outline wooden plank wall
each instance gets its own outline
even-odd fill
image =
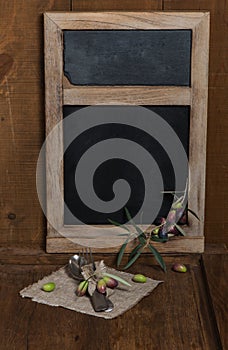
[[[206,222],[206,242],[215,243],[228,242],[228,138],[228,100],[227,96],[228,78],[228,43],[227,39],[228,21],[228,2],[223,0],[94,0],[0,0],[0,31],[1,35],[0,46],[0,188],[0,245],[9,247],[30,248],[44,247],[45,231],[45,222],[37,199],[35,178],[36,162],[44,136],[44,85],[43,62],[43,27],[42,12],[49,11],[123,10],[209,10],[211,15],[210,67],[209,86],[208,154],[207,169]]]

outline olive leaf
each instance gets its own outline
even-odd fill
[[[141,253],[141,251],[138,251],[134,256],[126,265],[123,269],[125,270],[126,269],[130,267],[139,257]]]
[[[123,245],[121,247],[117,257],[117,266],[118,268],[121,263],[124,253],[125,250],[128,243],[128,238]]]
[[[183,193],[186,191],[161,191],[161,193],[166,194],[171,194],[175,195],[177,193]]]
[[[180,196],[174,203],[173,201],[172,207],[175,207],[178,203],[182,202],[182,201],[184,197],[185,196]]]
[[[144,239],[145,235],[144,236],[140,235],[138,237],[139,242],[143,245],[146,244],[146,240],[145,237]]]
[[[131,216],[130,213],[126,207],[125,208],[124,207],[125,211],[128,221],[132,223],[132,224],[135,228],[139,235],[142,235],[145,239],[144,235],[145,236],[144,232],[136,225]]]
[[[154,247],[150,244],[149,243],[148,247],[154,256],[156,260],[164,271],[165,273],[166,271],[166,266],[164,261],[162,257],[158,251],[157,251],[155,247]]]
[[[143,244],[139,243],[131,252],[129,256],[129,261],[130,261],[132,257],[136,254],[141,247],[143,247]]]
[[[104,272],[105,276],[112,278],[113,278],[123,284],[128,285],[126,286],[131,286],[131,284],[130,284],[126,281],[120,277],[113,274],[112,274],[105,272],[105,274]]]
[[[184,230],[177,224],[174,224],[175,226],[178,230],[183,236],[186,236],[186,234]]]
[[[109,222],[114,225],[117,226],[121,227],[129,232],[130,232],[130,231],[126,225],[122,224],[119,223],[110,219],[108,219]]]
[[[188,207],[187,211],[188,211],[195,217],[200,221],[200,220],[196,213],[190,209]]]
[[[129,240],[130,236],[130,231],[127,226],[126,226],[123,224],[121,224],[113,220],[109,219],[108,220],[109,222],[116,226],[117,226],[121,227],[127,231],[129,232],[128,237],[124,243],[121,247],[117,257],[117,264],[118,268],[121,263],[124,253],[125,250]],[[125,234],[119,234],[119,236],[125,236]]]

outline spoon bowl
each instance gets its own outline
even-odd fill
[[[77,255],[79,254],[74,254],[69,260],[69,268],[72,275],[76,280],[82,280],[84,279],[81,273],[81,267],[87,264],[87,260],[82,256]]]

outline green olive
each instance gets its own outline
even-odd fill
[[[46,292],[52,292],[55,288],[56,286],[54,282],[51,282],[47,283],[42,286],[42,290],[44,290]]]
[[[137,275],[134,275],[132,279],[134,282],[140,283],[144,283],[148,280],[147,279],[144,275],[140,274],[135,274]]]
[[[152,234],[157,235],[159,231],[159,228],[158,227],[156,228],[152,231]]]
[[[177,203],[172,206],[174,209],[178,209],[183,207],[182,203],[180,202]]]
[[[88,286],[89,282],[86,280],[81,282],[80,283],[76,291],[76,295],[80,297],[85,295],[88,288]]]
[[[100,293],[104,294],[106,291],[106,283],[104,279],[100,279],[97,283],[97,289]]]
[[[184,264],[176,263],[172,266],[173,271],[178,272],[184,273],[187,272],[187,268]]]

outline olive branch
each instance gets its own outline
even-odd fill
[[[168,193],[173,195],[175,200],[172,205],[170,210],[166,218],[161,218],[161,223],[153,228],[150,233],[143,231],[133,220],[128,210],[125,206],[125,211],[129,224],[130,222],[137,232],[131,232],[129,228],[125,224],[121,224],[112,220],[107,220],[113,225],[122,227],[128,233],[120,235],[127,235],[127,238],[121,247],[118,253],[117,258],[117,267],[119,267],[121,263],[126,248],[129,242],[133,237],[138,240],[138,244],[134,248],[129,255],[128,262],[123,268],[125,270],[132,266],[140,256],[143,251],[148,248],[151,253],[165,273],[166,271],[166,265],[161,255],[158,251],[152,244],[152,242],[157,242],[164,243],[168,241],[171,237],[179,235],[184,236],[186,235],[183,228],[179,224],[175,223],[183,216],[185,212],[184,203],[186,196],[186,190],[185,190],[183,195],[179,197],[177,196],[177,192],[171,191],[166,191],[162,193]],[[190,212],[194,216],[199,220],[200,220],[198,216],[191,209],[187,208],[186,211]]]

